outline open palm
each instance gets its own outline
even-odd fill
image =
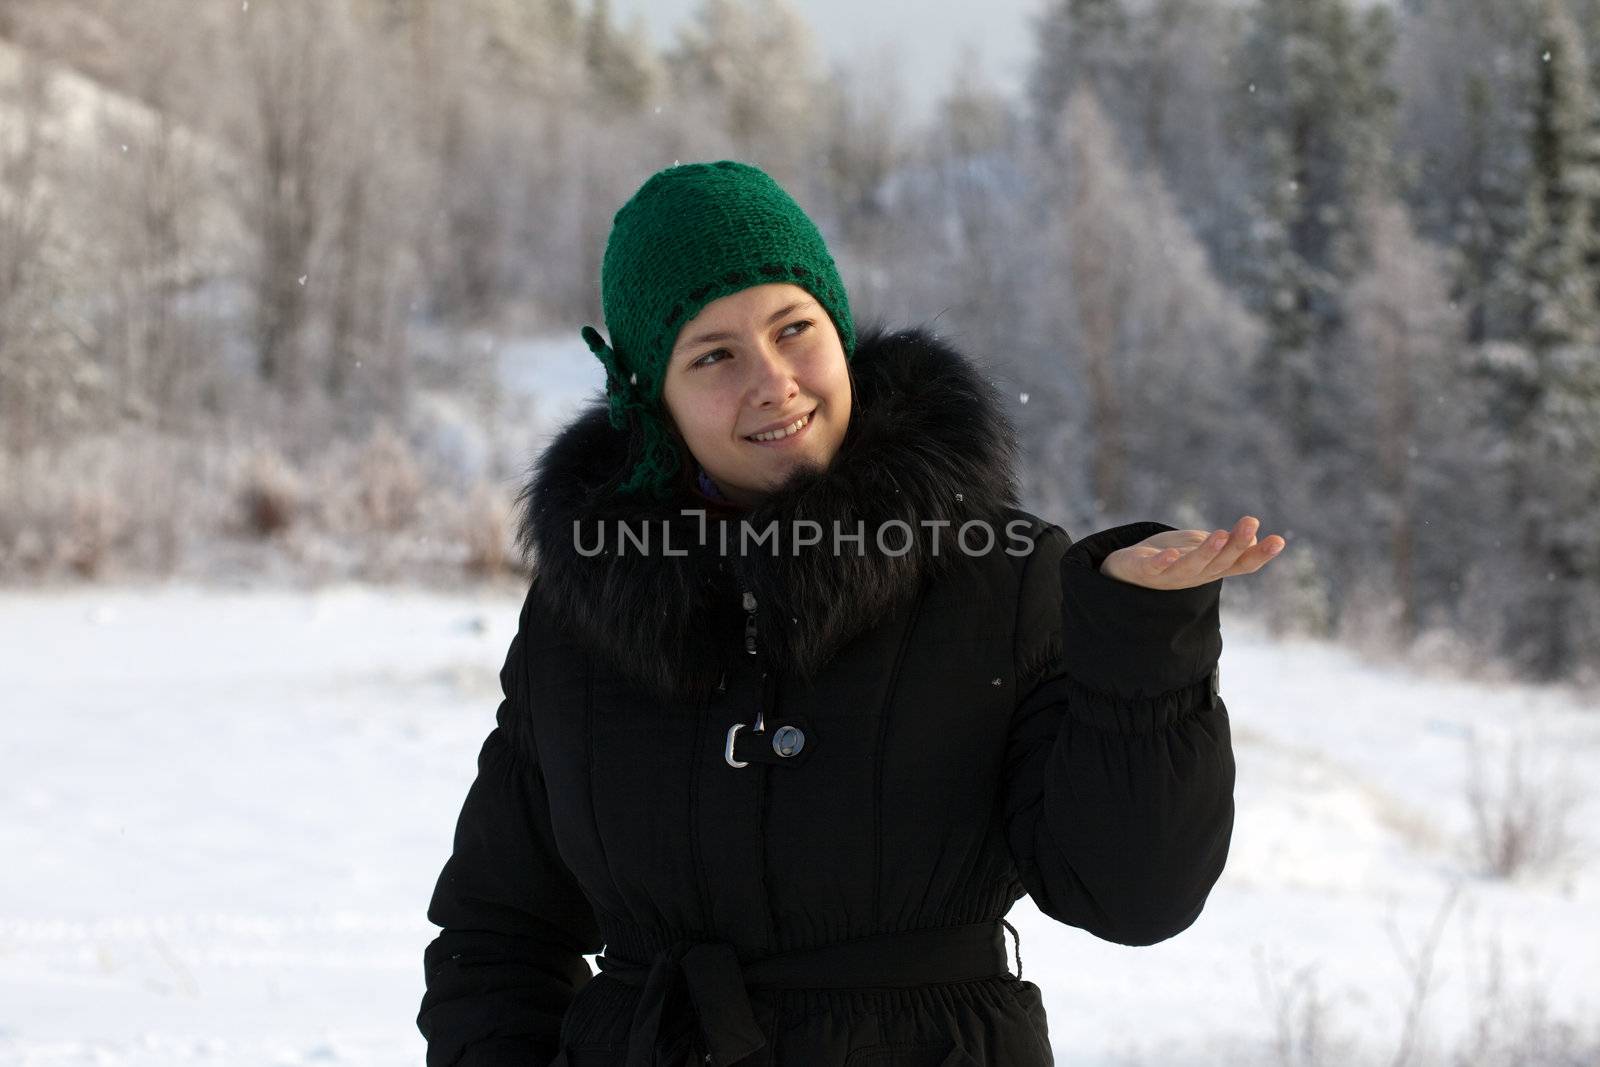
[[[1111,552],[1102,563],[1100,572],[1115,579],[1154,589],[1180,589],[1206,584],[1220,578],[1241,576],[1261,569],[1285,547],[1286,540],[1275,533],[1258,542],[1255,536],[1261,523],[1255,517],[1246,515],[1237,522],[1231,531],[1182,530],[1162,531],[1134,545]]]

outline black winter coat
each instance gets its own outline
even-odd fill
[[[537,563],[501,676],[504,693],[427,914],[443,930],[425,950],[426,991],[418,1018],[430,1067],[645,1067],[652,1064],[1033,1067],[1053,1062],[1039,987],[1012,974],[1001,919],[1025,891],[1044,914],[1113,942],[1148,946],[1190,927],[1223,869],[1232,832],[1234,765],[1227,712],[1217,692],[1219,580],[1190,590],[1148,590],[1098,573],[1106,554],[1171,526],[1151,521],[1116,527],[1080,540],[1016,507],[1014,434],[989,383],[965,358],[928,332],[865,330],[852,363],[855,405],[842,450],[827,472],[802,471],[742,517],[757,532],[778,519],[777,539],[738,551],[737,518],[706,517],[703,497],[649,506],[610,494],[629,447],[597,401],[555,438],[529,478],[522,534]],[[650,553],[615,534],[617,518],[650,536]],[[800,518],[821,524],[820,547],[790,533]],[[832,552],[832,524],[867,535]],[[604,952],[594,978],[582,956]]]

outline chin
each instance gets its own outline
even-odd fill
[[[824,470],[829,466],[829,461],[821,456],[809,453],[788,458],[780,469],[774,480],[774,484],[801,470]]]

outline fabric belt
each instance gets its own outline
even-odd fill
[[[759,1050],[767,1041],[756,1021],[746,990],[753,988],[902,988],[934,983],[965,981],[1010,974],[1002,920],[965,925],[896,932],[769,956],[741,964],[731,942],[678,942],[660,951],[649,964],[602,955],[596,958],[602,972],[628,985],[643,988],[629,1032],[626,1067],[674,1067],[687,1062],[686,1039],[696,1024],[707,1054],[701,1062],[712,1067],[727,1067]],[[567,1067],[564,1050],[551,1067]]]

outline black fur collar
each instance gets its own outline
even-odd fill
[[[551,442],[536,462],[520,496],[519,542],[537,573],[536,593],[561,627],[638,685],[666,698],[698,703],[711,695],[732,660],[743,653],[743,591],[756,596],[759,641],[769,666],[795,678],[810,679],[831,654],[965,555],[951,548],[963,522],[985,520],[1003,545],[1006,509],[1016,505],[1015,433],[993,386],[969,360],[923,327],[892,332],[877,324],[861,331],[852,365],[855,388],[851,421],[839,452],[828,471],[798,470],[750,510],[720,520],[703,499],[687,491],[667,502],[648,502],[613,494],[629,457],[629,437],[608,424],[603,397],[595,400]],[[807,547],[790,544],[796,520],[812,520],[821,526],[821,544]],[[761,532],[776,519],[777,540],[739,546],[739,523]],[[618,536],[618,520],[649,539],[648,554]],[[835,555],[832,530],[854,533],[862,523],[865,549],[848,540]],[[907,532],[890,525],[882,535],[889,552],[880,551],[875,530],[898,518],[916,535],[901,555]],[[935,553],[928,521],[943,520]]]

